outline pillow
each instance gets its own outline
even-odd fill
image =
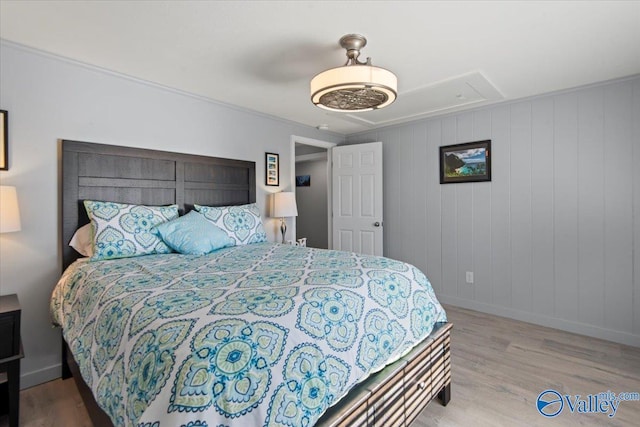
[[[81,255],[85,257],[91,257],[93,254],[93,243],[91,222],[77,229],[68,245],[77,251]]]
[[[238,206],[212,207],[198,205],[194,205],[195,209],[204,215],[204,217],[218,227],[224,230],[234,240],[236,245],[243,245],[262,242],[266,241],[266,234],[262,222],[259,210],[256,203]]]
[[[160,224],[152,229],[152,232],[159,236],[170,247],[181,254],[204,255],[225,247],[234,246],[235,242],[227,233],[206,219],[199,213],[195,211],[191,211],[183,216],[168,222]]]
[[[83,201],[92,225],[93,233],[93,253],[91,261],[131,257],[159,253],[170,253],[171,249],[159,238],[149,230],[153,227],[178,217],[178,205],[164,206],[147,206],[98,201]]]

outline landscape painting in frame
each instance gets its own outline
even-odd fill
[[[491,140],[480,141],[446,146],[440,146],[440,184],[471,182],[491,181]]]
[[[310,185],[310,175],[299,175],[301,176],[296,176],[296,187],[309,187]]]

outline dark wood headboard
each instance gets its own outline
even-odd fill
[[[80,256],[68,244],[77,228],[89,222],[83,203],[84,200],[97,200],[156,206],[178,204],[181,214],[190,211],[195,203],[210,206],[238,205],[256,202],[255,162],[219,158],[74,141],[62,140],[60,144],[62,161],[61,172],[61,245],[64,269]]]

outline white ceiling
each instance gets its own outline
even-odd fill
[[[640,1],[538,2],[511,2],[291,1],[0,1],[0,38],[155,83],[309,125],[328,124],[332,131],[347,134],[421,117],[495,102],[501,99],[514,99],[640,73]],[[361,55],[371,57],[373,64],[392,70],[399,78],[399,99],[385,110],[348,115],[329,113],[312,105],[309,99],[309,80],[320,71],[344,64],[346,57],[337,40],[346,33],[361,33],[369,40]]]

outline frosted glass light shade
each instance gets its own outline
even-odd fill
[[[284,218],[285,217],[294,217],[298,216],[297,203],[296,205],[295,193],[291,192],[279,192],[273,194],[272,197],[271,216]]]
[[[14,232],[21,230],[21,224],[16,188],[12,186],[0,186],[0,233]]]
[[[330,69],[315,76],[310,83],[311,100],[316,105],[327,110],[342,112],[360,112],[383,108],[394,102],[397,96],[397,76],[390,71],[383,68],[366,65],[348,65]]]

